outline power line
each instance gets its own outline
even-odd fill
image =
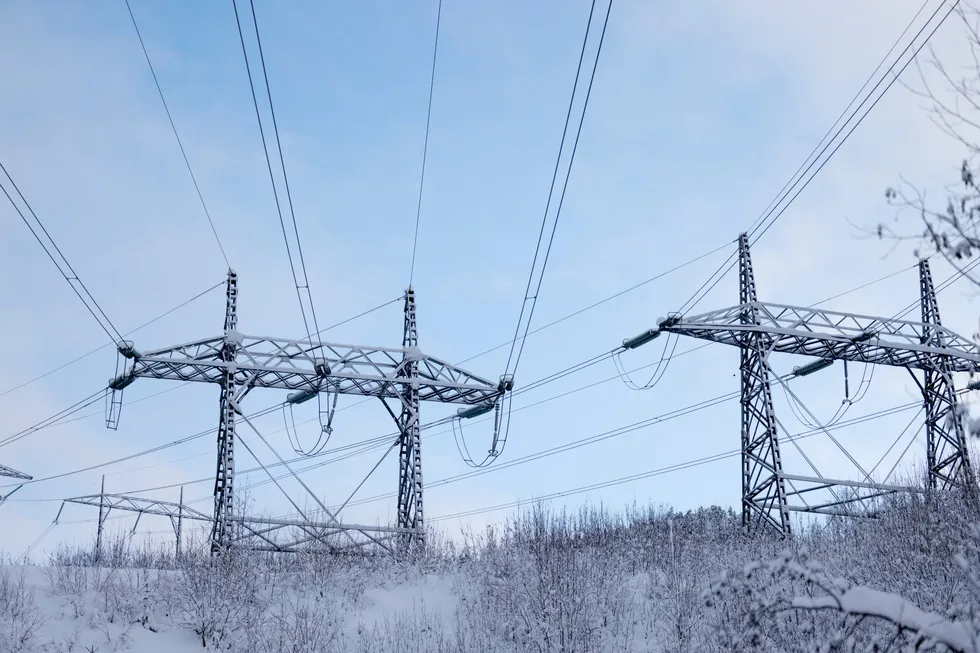
[[[949,10],[936,25],[898,72],[894,74],[894,69],[938,14],[946,0],[942,1],[874,86],[842,123],[842,120],[874,78],[929,2],[926,1],[886,53],[878,65],[828,131],[766,209],[750,226],[749,233],[754,236],[753,244],[775,223],[822,169],[896,81],[958,4],[960,0],[955,0]],[[728,258],[731,263],[726,269],[724,263],[678,311],[682,312],[697,305],[735,265],[734,253]],[[885,88],[864,111],[843,137],[802,184],[799,184],[825,153],[885,80],[888,72],[893,73]],[[833,132],[831,139],[826,138]],[[761,232],[754,234],[761,228]]]
[[[935,293],[939,293],[948,288],[960,278],[966,275],[980,264],[980,258],[977,258],[969,264],[957,270],[935,288]],[[890,318],[891,320],[902,319],[911,311],[920,306],[920,300],[916,300]]]
[[[548,219],[569,127],[576,94],[583,67],[585,53],[592,26],[595,4],[593,0],[590,11],[586,32],[583,40],[575,78],[567,112],[562,136],[540,230],[518,322],[506,367],[506,374],[514,374],[519,364],[548,262],[570,177],[592,89],[612,6],[613,0],[609,0],[587,90],[585,96],[560,196],[533,295],[531,291]],[[519,337],[523,325],[524,337]],[[526,311],[528,320],[523,320]],[[515,347],[519,347],[515,358]],[[512,359],[514,364],[511,369]]]
[[[413,282],[418,240],[426,164],[434,90],[434,86],[441,21],[442,0],[438,0],[436,27],[432,59],[424,142],[421,168],[416,217],[413,242],[410,274],[409,287],[412,287]]]
[[[523,335],[523,339],[568,320],[619,297],[642,287],[650,283],[695,263],[716,253],[729,246],[730,243],[726,243],[714,249],[657,274],[631,286],[606,297],[551,322],[536,328]],[[461,361],[457,364],[465,363],[493,352],[512,344],[516,341],[512,339],[477,354]]]
[[[759,225],[752,230],[762,228],[753,242],[757,242],[782,215],[788,207],[832,157],[887,92],[908,66],[918,55],[921,50],[959,4],[960,0],[954,0],[949,9],[932,29],[928,35],[896,73],[894,68],[919,37],[938,14],[945,1],[943,0],[933,13],[903,50],[896,61],[889,66],[889,71],[892,75],[884,89],[873,101],[808,179],[795,193],[786,205],[777,213],[769,219],[769,223],[763,227]],[[840,134],[851,119],[857,114],[857,109],[838,129],[834,136],[822,149],[819,156],[830,147],[831,142]],[[885,80],[887,76],[882,76],[862,102],[858,105],[858,109],[871,98],[874,93]],[[906,33],[922,9],[921,7],[913,19],[902,33],[899,39]],[[816,159],[807,168],[807,172],[816,163]],[[886,56],[891,53],[895,46],[893,45]],[[880,63],[876,71],[881,68]]]
[[[742,449],[735,449],[644,472],[540,496],[533,499],[522,500],[430,518],[429,521],[442,521],[510,508],[518,507],[527,503],[545,501],[627,483],[695,467],[740,455]],[[891,415],[920,406],[920,401],[906,404],[874,413],[835,425],[833,430]],[[788,440],[799,440],[825,432],[820,429],[813,429],[784,438]],[[479,471],[488,472],[503,468],[502,466]]]
[[[215,432],[217,428],[209,428],[193,435],[156,447],[82,469],[71,471],[33,480],[27,483],[36,483],[54,480],[105,467],[130,460],[191,441],[208,435]],[[592,366],[605,359],[609,354],[603,354],[542,378],[516,390],[514,394],[519,395],[541,386]],[[385,443],[398,434],[391,433],[364,441],[347,445],[323,452],[324,455],[346,451],[364,446],[368,446],[363,452],[371,450],[374,445]],[[518,411],[578,392],[615,379],[620,375],[615,375],[605,379],[580,387],[541,401],[514,409]],[[811,305],[815,306],[852,293],[893,277],[904,270],[896,272],[840,293]],[[671,272],[679,269],[695,261],[720,250],[722,248],[718,248],[699,257],[633,286],[610,297],[616,297]],[[401,299],[396,298],[366,311],[328,327],[324,331],[346,323],[352,320],[385,307]],[[257,418],[278,410],[279,405],[277,404],[256,412],[249,415],[250,418]],[[709,343],[705,343],[673,355],[679,357],[707,347]],[[591,304],[591,305],[555,322],[556,323],[599,305],[610,298]],[[440,421],[422,426],[424,430],[430,429],[448,422],[448,420],[440,420]],[[132,470],[122,470],[117,473],[124,473],[146,469],[158,466],[158,464]],[[654,363],[633,369],[629,372],[636,372],[651,367]],[[299,471],[305,471],[316,468],[320,463],[314,465]],[[431,435],[436,435],[452,432],[448,429]],[[48,422],[62,413],[58,413],[44,422]],[[177,487],[181,484],[175,484],[161,489],[167,489],[171,487]],[[345,407],[351,408],[363,402],[359,402]],[[489,418],[475,420],[476,424]],[[200,480],[202,482],[209,481],[214,479],[209,478]],[[177,461],[170,461],[161,464],[170,464]],[[244,470],[244,474],[256,470]],[[148,399],[155,395],[138,400]],[[300,457],[293,460],[300,461]],[[312,422],[312,419],[304,423]]]
[[[90,356],[104,349],[110,345],[106,344],[96,348],[78,357],[51,370],[22,383],[0,392],[0,397],[4,396],[53,374]],[[184,307],[214,290],[226,282],[221,281],[178,305],[125,333],[123,337],[129,336],[146,327],[168,316],[174,312]]]
[[[779,192],[767,208],[756,219],[750,226],[750,232],[771,215],[774,210],[812,166],[826,148],[820,151],[820,146],[830,138],[831,143],[851,119],[853,115],[844,120],[848,113],[874,79],[923,11],[927,7],[929,0],[925,0],[922,5],[884,55],[875,68],[829,128]],[[867,100],[884,78],[878,82],[857,108]],[[930,23],[936,12],[925,24]],[[833,130],[841,125],[835,134]],[[915,41],[915,36],[910,43]]]
[[[740,392],[734,391],[659,415],[536,452],[490,467],[484,467],[427,483],[429,489],[453,483],[481,475],[549,457],[564,452],[600,442],[716,406],[738,397]],[[808,430],[789,437],[793,441],[821,433],[893,415],[920,405],[917,401],[878,411],[830,426]],[[393,493],[385,493],[347,503],[352,506],[361,505],[393,497]],[[742,452],[740,449],[726,452],[725,457]],[[249,489],[266,484],[267,480],[248,486]],[[339,458],[329,462],[334,462],[344,459]]]
[[[388,443],[397,434],[389,434],[360,443],[365,446],[357,451],[352,451],[344,455],[315,463],[298,471],[305,472],[367,453]],[[552,374],[522,388],[514,393],[518,395],[536,388],[568,375],[572,371],[578,371],[595,363],[601,357],[596,357],[585,362],[570,367],[560,372]],[[622,376],[618,374],[586,385],[513,409],[517,411],[524,410],[582,391],[613,380]],[[853,288],[811,305],[815,306],[863,289],[875,284],[893,277],[904,270],[899,271]],[[672,418],[675,413],[686,414],[692,406],[638,423],[623,428],[630,429],[623,432],[630,432],[632,426],[662,421]],[[716,403],[736,397],[738,393],[734,392],[701,403],[714,405]],[[695,352],[708,346],[711,343],[705,343],[679,353],[673,357],[678,357]],[[629,371],[628,373],[636,372],[660,364],[658,363],[651,363]],[[455,429],[447,429],[429,435],[433,436],[451,432],[455,433]],[[257,487],[266,484],[267,481],[262,481],[249,486],[249,488]],[[501,467],[505,468],[511,465],[511,461],[494,467]],[[427,429],[440,425],[436,423],[427,425],[423,428]],[[480,422],[492,420],[492,416],[475,421]],[[572,448],[576,448],[583,441],[577,441]],[[350,505],[357,505],[365,501],[361,500]],[[559,449],[569,445],[561,445],[555,449]],[[699,411],[698,404],[693,408]],[[824,430],[830,427],[835,425],[825,426]],[[339,450],[334,450],[330,453],[339,452]],[[357,444],[346,447],[353,448]],[[426,486],[432,487],[433,483]],[[484,467],[478,469],[490,469]],[[604,437],[599,439],[608,439]],[[844,422],[848,424],[852,422]]]
[[[17,203],[5,184],[0,179],[0,187],[18,214],[69,285],[114,344],[119,343],[123,338],[74,270],[37,215],[22,193],[10,174],[1,162],[0,169],[36,224],[32,224],[23,210]]]
[[[190,436],[176,440],[166,444],[92,466],[41,478],[35,478],[29,483],[36,483],[59,479],[127,461],[200,438],[215,432],[217,428],[213,427]],[[76,413],[94,402],[79,406],[87,400],[82,400],[29,428],[6,437],[25,437],[56,424],[62,424],[72,420],[63,421],[68,416]],[[398,297],[327,327],[318,333],[322,333],[384,308],[402,299]],[[185,382],[180,384],[129,403],[134,404],[182,387],[192,382]],[[251,414],[252,418],[263,416],[277,410],[281,407],[277,404]],[[137,328],[137,330],[180,308],[179,306]],[[93,413],[75,419],[81,419],[99,414]],[[101,390],[91,397],[101,395],[105,391]],[[181,306],[200,296],[198,295]],[[0,441],[1,447],[4,441]]]
[[[249,1],[266,91],[281,170],[284,182],[284,188],[297,246],[297,250],[302,278],[301,283],[290,245],[281,202],[273,168],[264,126],[259,107],[258,99],[237,5],[237,0],[232,0],[239,36],[264,153],[285,246],[307,336],[312,343],[314,334],[319,332],[314,305],[309,287],[308,277],[286,170],[270,86],[253,1]],[[303,290],[305,290],[310,308],[310,316],[308,319],[306,305],[303,299]],[[313,329],[310,328],[309,319],[313,321]]]
[[[220,239],[199,185],[188,158],[160,84],[131,7],[129,0],[125,0],[127,9],[154,82],[187,169],[221,254],[227,267],[231,267],[223,245]]]
[[[540,327],[528,333],[525,337],[532,335],[572,318],[672,273],[684,268],[725,248],[727,244],[721,246],[635,284]],[[596,364],[608,357],[608,352],[594,358],[561,371],[552,374],[556,380],[563,377]],[[357,318],[401,300],[403,298],[398,297],[348,319],[321,330],[321,333],[351,321]],[[460,364],[468,362],[509,345],[513,341],[509,341],[460,361]],[[336,409],[340,411],[355,407],[371,401],[370,398]],[[541,384],[541,379],[534,382],[532,386],[518,389],[515,394],[532,389]],[[315,421],[315,418],[298,424],[302,425]],[[211,429],[201,435],[212,433],[216,429]],[[694,350],[689,350],[676,355],[680,356]],[[272,406],[265,410],[275,410],[277,406]],[[701,345],[693,349],[700,349],[708,345]],[[840,294],[842,296],[854,290]],[[422,428],[431,428],[431,424]],[[642,367],[634,371],[646,368]]]
[[[54,415],[43,420],[28,428],[4,437],[0,442],[0,446],[5,446],[24,438],[48,426],[54,421],[58,421],[83,409],[89,406],[103,398],[105,394],[105,390],[101,389],[96,392],[64,409]]]

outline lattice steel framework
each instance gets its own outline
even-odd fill
[[[32,476],[9,467],[0,464],[0,476],[13,478],[23,480],[30,480],[33,478]]]
[[[399,473],[397,526],[411,531],[417,539],[424,538],[423,517],[421,447],[421,427],[419,419],[419,387],[417,382],[409,381],[402,385],[400,413],[396,419],[399,430]],[[403,345],[406,352],[419,350],[414,291],[410,286],[405,295]],[[406,354],[400,376],[410,379],[418,378],[418,357]]]
[[[945,489],[964,483],[973,486],[973,474],[967,451],[965,431],[954,389],[952,374],[953,364],[948,355],[936,355],[934,368],[925,368],[923,382],[920,386],[925,400],[927,445],[927,456],[929,471],[929,483],[932,488]],[[944,345],[944,336],[930,268],[928,260],[921,260],[919,266],[922,322],[926,325],[923,343],[941,349]]]
[[[122,373],[110,382],[112,406],[120,405],[115,396],[138,377],[219,384],[221,391],[212,542],[216,549],[241,540],[234,530],[243,524],[233,513],[234,451],[236,411],[245,395],[253,388],[276,388],[295,391],[286,400],[297,404],[322,392],[379,397],[398,424],[400,435],[400,456],[397,533],[405,539],[421,542],[423,526],[419,407],[422,401],[493,407],[505,393],[504,383],[493,383],[439,359],[423,354],[418,346],[415,294],[411,288],[406,292],[403,343],[397,348],[356,346],[304,340],[246,336],[237,330],[238,279],[234,271],[229,270],[224,335],[147,352],[137,351],[131,342],[123,343],[118,350],[125,360]],[[111,414],[106,424],[114,428],[119,414]],[[399,402],[398,410],[392,409],[387,400]],[[340,528],[336,520],[330,528]]]
[[[878,483],[869,478],[853,481],[787,474],[783,470],[772,400],[769,354],[776,352],[812,356],[824,361],[842,360],[907,368],[922,388],[928,438],[929,484],[936,489],[964,486],[974,492],[975,482],[966,447],[964,429],[951,375],[955,372],[975,372],[980,366],[980,348],[974,343],[942,326],[927,260],[920,263],[921,322],[855,314],[758,301],[747,235],[739,237],[740,305],[692,316],[676,315],[662,320],[657,327],[623,344],[631,349],[665,332],[726,344],[740,348],[742,436],[742,517],[747,529],[765,525],[784,535],[790,534],[789,511],[853,515],[855,506],[867,506],[867,501],[908,488]],[[834,499],[820,504],[791,505],[790,501],[819,490],[830,490]],[[919,382],[913,370],[923,370],[924,381]]]
[[[757,308],[758,301],[753,269],[747,239],[741,238],[739,242],[739,269],[740,303],[748,309],[740,313],[740,323],[749,327],[743,334],[740,344],[742,484],[742,526],[749,528],[753,520],[763,522],[784,534],[789,534],[790,526],[785,481],[781,476],[782,464],[777,433],[769,374],[768,353],[765,340],[761,333],[750,329],[761,324]]]
[[[412,534],[401,528],[303,520],[240,516],[226,513],[226,520],[232,527],[226,531],[230,536],[224,546],[254,550],[290,553],[308,550],[336,553],[372,547],[390,550],[384,543]],[[75,504],[99,508],[101,521],[105,520],[113,510],[137,513],[137,519],[132,529],[134,533],[143,515],[168,517],[179,543],[183,520],[213,524],[213,517],[183,503],[154,500],[122,494],[108,494],[102,493],[64,499],[65,503]]]
[[[6,466],[0,464],[0,477],[7,477],[27,481],[32,480],[32,476]],[[13,494],[22,488],[24,484],[21,484],[16,486],[5,495],[0,495],[0,507]]]
[[[235,469],[234,451],[236,428],[235,406],[237,402],[238,385],[234,365],[237,357],[239,342],[233,335],[237,332],[237,310],[238,288],[237,274],[229,269],[226,287],[226,309],[224,325],[224,342],[219,354],[220,360],[228,365],[223,369],[220,381],[219,416],[219,424],[217,436],[217,468],[214,491],[214,519],[211,540],[213,549],[234,538],[233,523],[230,518],[233,513],[233,488]]]

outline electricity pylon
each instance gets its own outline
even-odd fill
[[[494,407],[509,386],[503,382],[493,383],[436,358],[423,354],[418,346],[415,295],[411,287],[405,293],[403,342],[401,348],[369,347],[290,339],[246,336],[237,330],[238,275],[229,269],[224,335],[142,353],[129,342],[121,343],[119,353],[124,357],[123,372],[109,383],[112,394],[107,424],[111,429],[117,424],[123,389],[140,377],[219,384],[221,389],[212,545],[216,550],[242,538],[233,530],[242,526],[242,520],[234,518],[235,426],[242,399],[252,388],[278,388],[292,391],[285,402],[299,404],[326,392],[379,398],[397,423],[400,443],[397,531],[412,541],[423,541],[422,485],[419,412],[422,401]],[[330,512],[331,528],[345,528]]]
[[[784,473],[772,399],[770,354],[774,352],[811,356],[818,359],[793,370],[796,376],[809,374],[840,360],[907,368],[921,389],[925,408],[930,487],[941,489],[964,487],[974,492],[975,482],[966,447],[965,433],[951,375],[955,372],[975,372],[980,366],[980,348],[974,343],[942,326],[927,260],[919,262],[922,322],[868,316],[758,301],[747,234],[739,236],[739,305],[694,316],[675,315],[661,320],[657,327],[623,343],[630,350],[667,332],[734,346],[740,348],[742,461],[742,520],[747,530],[765,526],[785,536],[791,534],[789,512],[853,515],[850,507],[906,488],[878,483],[867,477],[865,481],[849,481]],[[819,505],[807,504],[802,495],[817,490],[830,490],[835,499]],[[801,500],[804,505],[793,505],[789,499]],[[921,370],[924,378],[920,381],[914,371]],[[834,492],[845,487],[845,497]]]

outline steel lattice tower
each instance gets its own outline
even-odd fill
[[[213,551],[247,540],[272,550],[293,551],[303,544],[354,531],[366,537],[367,542],[351,542],[355,547],[396,537],[406,542],[424,543],[420,435],[420,405],[422,401],[458,404],[490,410],[500,401],[509,386],[503,382],[493,383],[436,358],[423,354],[418,345],[415,292],[411,287],[405,292],[403,342],[399,348],[369,347],[302,340],[245,336],[237,330],[238,278],[234,271],[228,270],[224,331],[221,336],[142,353],[127,341],[118,348],[125,361],[122,373],[112,380],[107,426],[116,427],[123,389],[140,377],[218,384],[221,388],[212,536]],[[254,388],[277,388],[293,391],[286,397],[286,404],[300,404],[324,392],[380,398],[399,428],[398,526],[378,527],[343,524],[327,509],[328,522],[246,518],[235,515],[234,493],[236,420],[243,397]],[[113,494],[119,506],[160,506],[160,502]],[[298,529],[300,536],[289,541],[270,541],[269,533],[286,528]],[[79,497],[77,502],[87,503],[92,497]],[[393,409],[388,400],[399,403]]]
[[[234,451],[236,419],[234,406],[238,387],[235,369],[232,365],[236,359],[239,341],[235,336],[237,332],[237,303],[238,295],[237,274],[229,269],[226,287],[226,307],[224,325],[224,343],[221,349],[220,360],[228,364],[223,371],[220,382],[219,423],[217,438],[217,468],[214,493],[214,522],[211,540],[213,549],[233,539],[235,534],[231,532],[230,518],[234,511],[234,499],[233,486],[235,471]]]
[[[741,408],[742,522],[747,529],[754,520],[765,522],[782,533],[789,534],[790,527],[787,499],[774,412],[769,372],[768,351],[762,334],[751,329],[744,332],[740,346]],[[743,233],[739,239],[739,273],[740,303],[747,309],[741,312],[740,319],[743,325],[760,326],[757,306],[758,298],[747,236]]]
[[[924,380],[920,386],[923,394],[926,418],[928,477],[930,487],[943,490],[962,484],[973,487],[973,475],[967,450],[964,426],[954,389],[952,374],[953,366],[947,355],[936,355],[934,359],[934,367],[924,369]],[[919,266],[922,323],[927,325],[923,335],[924,344],[939,348],[945,347],[940,316],[928,260],[921,260]]]
[[[423,520],[421,446],[421,431],[419,417],[420,400],[418,383],[410,381],[402,385],[400,414],[396,420],[399,428],[399,461],[398,514],[397,527],[411,529],[421,541],[424,537]],[[418,352],[418,338],[414,289],[410,287],[405,293],[404,314],[404,331],[402,344],[406,352],[401,374],[411,380],[418,377],[418,356],[408,354]]]
[[[866,514],[875,499],[910,488],[876,482],[869,475],[858,481],[825,478],[815,471],[814,477],[784,473],[773,406],[769,357],[774,352],[815,357],[811,363],[794,368],[793,376],[803,376],[818,371],[839,360],[906,368],[919,385],[925,406],[930,487],[942,490],[960,486],[975,494],[975,481],[967,451],[964,425],[953,382],[954,372],[976,372],[980,367],[980,350],[976,343],[942,326],[927,260],[919,263],[922,322],[763,302],[758,300],[747,234],[739,236],[739,305],[692,316],[676,315],[661,320],[656,327],[623,342],[623,349],[633,349],[667,332],[725,344],[740,348],[741,394],[742,516],[747,530],[763,525],[783,536],[791,534],[789,512],[846,515]],[[807,502],[808,497],[818,496],[825,490],[833,496],[818,503]],[[924,378],[921,382],[913,371],[921,369]]]

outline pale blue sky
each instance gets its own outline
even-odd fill
[[[534,326],[542,325],[732,240],[756,218],[843,108],[922,3],[842,3],[616,2]],[[0,106],[0,157],[107,314],[125,332],[223,279],[225,269],[184,167],[122,0],[91,3],[6,3],[0,12],[4,99]],[[589,5],[583,1],[496,2],[445,0],[416,272],[421,347],[433,356],[458,361],[506,341],[513,332],[548,188]],[[408,281],[436,2],[276,3],[258,0],[257,7],[294,201],[321,325],[333,323],[400,295]],[[219,233],[240,278],[240,330],[252,334],[300,337],[302,328],[262,154],[231,4],[133,1],[133,8]],[[806,305],[907,266],[910,272],[830,305],[889,315],[917,298],[911,253],[855,239],[844,218],[870,224],[892,217],[882,193],[901,173],[934,189],[953,178],[961,152],[930,125],[916,98],[897,85],[754,251],[762,298]],[[738,405],[730,402],[671,422],[426,492],[427,518],[522,499],[661,467],[738,447]],[[0,332],[8,346],[0,393],[106,342],[100,331],[13,211],[0,207]],[[737,351],[717,346],[676,359],[659,387],[634,393],[617,380],[515,414],[505,461],[737,390]],[[129,388],[119,431],[106,431],[100,415],[47,430],[0,450],[0,461],[41,477],[146,449],[215,426],[218,388],[195,385],[133,404],[168,386],[143,379]],[[517,381],[519,386],[605,351],[684,302],[723,259],[727,251],[530,338]],[[705,504],[738,505],[738,459],[730,460],[570,498],[566,502],[667,503],[683,509]],[[18,431],[95,391],[113,374],[114,356],[109,349],[0,399],[0,435]],[[107,490],[117,493],[213,475],[214,446],[212,436],[107,468]],[[60,497],[96,492],[101,470],[25,487],[4,508],[0,547],[19,553],[55,515]],[[135,335],[138,348],[157,347],[220,333],[224,304],[220,290]],[[333,341],[397,345],[400,341],[400,307],[396,305],[330,332]],[[312,472],[306,479],[327,501],[341,502],[379,455],[372,453]],[[370,403],[338,414],[333,447],[388,433],[393,426],[382,406]],[[859,459],[872,465],[912,414],[841,432]],[[425,479],[430,482],[466,471],[449,434],[424,439]],[[856,415],[912,400],[908,378],[883,370]],[[819,416],[832,414],[842,395],[839,369],[798,386]],[[609,361],[514,400],[515,408],[616,374]],[[974,330],[976,305],[957,288],[940,298],[947,325],[968,335]],[[828,475],[847,474],[827,440],[803,444]],[[395,489],[396,458],[389,459],[361,491],[364,497]],[[346,519],[359,522],[394,519],[391,501],[353,507]],[[699,306],[705,310],[737,302],[736,280],[724,280]],[[489,379],[502,373],[506,349],[465,364]],[[252,496],[262,510],[288,511],[274,487],[266,484]],[[951,20],[936,37],[957,58],[959,27]],[[629,368],[648,363],[660,354],[657,344],[623,357]],[[50,538],[90,538],[94,525],[65,525]],[[282,399],[280,392],[253,393],[247,401],[255,411]],[[484,450],[489,432],[474,424],[467,429],[474,451]],[[777,411],[789,430],[801,430],[777,393]],[[187,486],[188,501],[210,495],[210,482]],[[449,407],[424,406],[425,422],[447,415]],[[281,430],[281,414],[257,421],[267,431]],[[64,520],[94,518],[91,510],[68,508]],[[500,511],[472,519],[476,527],[506,515]],[[281,432],[273,442],[292,455]],[[254,466],[243,450],[238,467]],[[152,495],[175,500],[177,489]],[[777,371],[799,363],[780,358]],[[240,487],[263,476],[241,476]]]

